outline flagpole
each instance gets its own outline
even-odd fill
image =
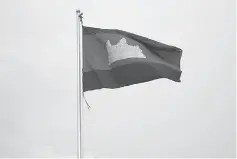
[[[83,65],[83,31],[82,24],[83,26],[82,17],[82,13],[79,11],[81,10],[76,10],[77,22],[77,159],[82,158],[84,157],[83,150],[83,110],[83,99],[82,101],[83,93],[83,81],[82,83],[83,77],[83,73],[82,69]]]

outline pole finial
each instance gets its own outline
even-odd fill
[[[80,13],[80,9],[77,9],[76,12],[78,15]]]
[[[77,15],[80,19],[80,21],[83,25],[83,19],[82,21],[83,17],[83,13],[78,9],[76,11]]]

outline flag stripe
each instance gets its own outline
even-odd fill
[[[181,71],[178,71],[177,69],[169,67],[166,65],[158,63],[154,63],[143,60],[138,61],[136,61],[140,59],[124,59],[126,60],[117,61],[114,65],[112,69],[108,70],[93,70],[88,72],[84,72],[83,76],[84,87],[84,91],[92,90],[96,89],[105,88],[116,88],[131,85],[150,81],[156,79],[163,78],[167,78],[174,81],[179,82],[180,82]]]
[[[84,26],[84,34],[87,35],[91,35],[101,33],[109,33],[122,35],[130,38],[133,39],[147,47],[150,51],[151,52],[168,62],[169,62],[180,68],[180,60],[182,55],[182,51],[180,48],[170,45],[165,44],[160,42],[155,41],[146,37],[145,37],[128,32],[120,30],[114,29],[104,29],[88,27]]]

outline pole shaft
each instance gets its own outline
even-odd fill
[[[78,11],[76,12],[77,18],[77,158],[83,158],[83,118],[83,99],[82,101],[83,93],[83,73],[82,69],[83,65],[83,32],[82,23],[82,19],[80,11]]]

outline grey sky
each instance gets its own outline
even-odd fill
[[[84,14],[84,24],[88,26],[106,28],[116,28],[139,34],[167,44],[173,45],[183,49],[183,56],[180,64],[183,71],[180,84],[169,80],[163,79],[119,89],[111,90],[101,90],[85,93],[86,98],[92,108],[90,112],[85,109],[85,147],[86,155],[91,155],[95,157],[235,157],[235,117],[236,113],[235,104],[235,62],[236,58],[235,49],[235,0],[109,0],[20,0],[1,0],[0,5],[0,124],[0,157],[76,157],[76,32],[76,20],[75,9],[80,8]]]

